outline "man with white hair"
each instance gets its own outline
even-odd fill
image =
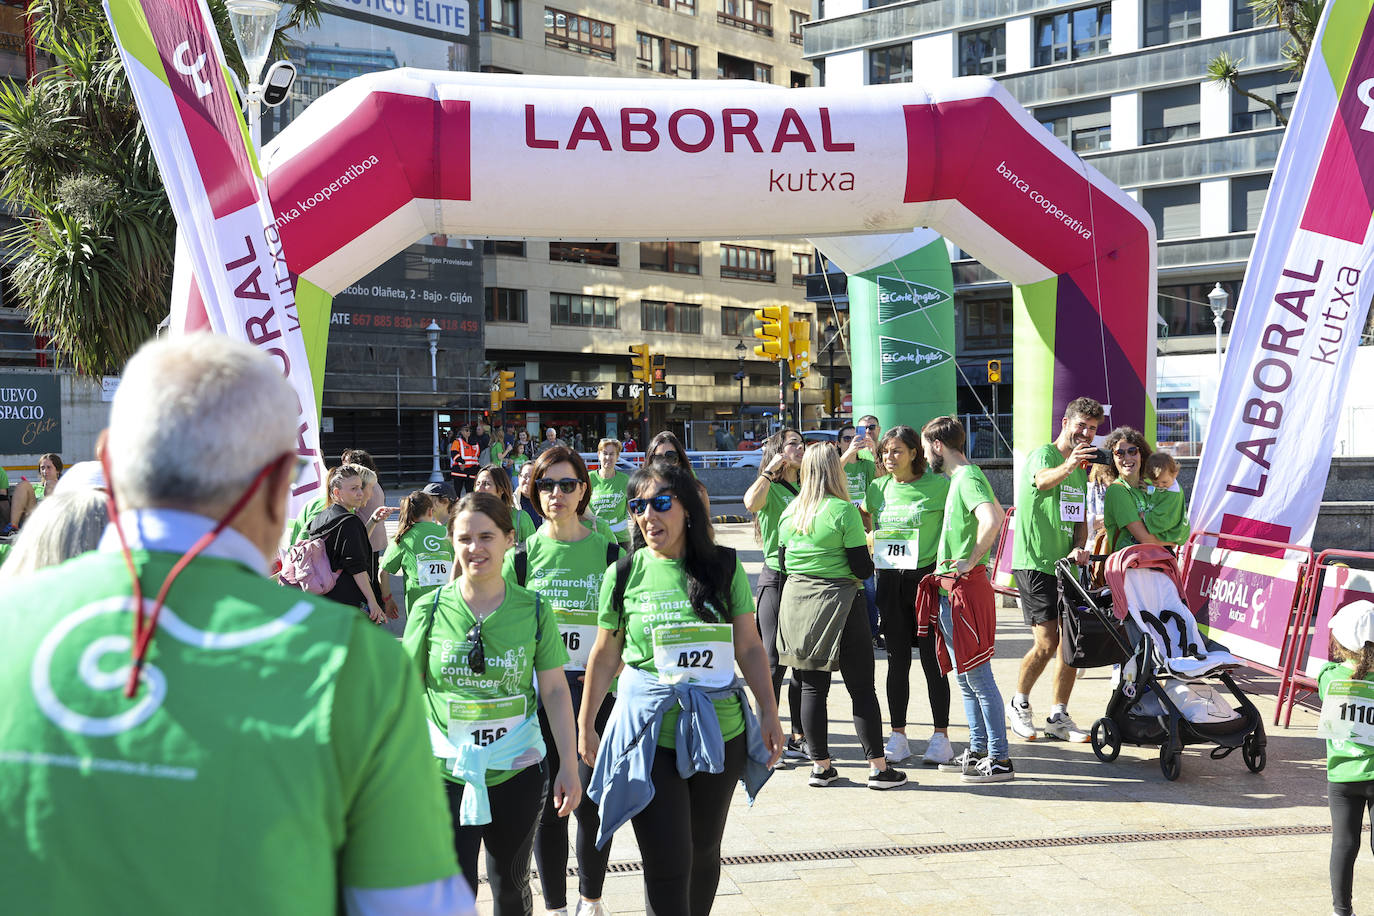
[[[310,594],[274,585],[265,574],[286,520],[287,493],[297,473],[296,397],[272,360],[245,344],[205,333],[149,343],[129,362],[113,403],[103,455],[118,512],[96,551],[7,583],[0,609],[0,680],[6,699],[0,717],[0,877],[7,910],[26,913],[121,912],[223,914],[473,913],[473,900],[456,866],[450,817],[433,767],[419,687],[397,643],[356,612]]]

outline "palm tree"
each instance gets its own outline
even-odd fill
[[[12,284],[34,332],[50,338],[60,360],[84,375],[116,373],[167,314],[175,243],[175,222],[101,4],[96,0],[34,0],[29,10],[39,51],[51,64],[26,85],[0,84],[0,197],[19,221],[0,241],[11,251]],[[222,0],[209,1],[229,64],[243,80],[243,69]],[[319,0],[291,0],[293,6],[276,42],[280,54],[284,31],[318,23]]]
[[[1281,52],[1286,62],[1283,69],[1292,71],[1300,78],[1305,69],[1325,0],[1249,0],[1256,22],[1276,25],[1290,35]],[[1277,102],[1240,87],[1240,69],[1243,59],[1235,59],[1225,52],[1221,52],[1208,62],[1207,79],[1211,82],[1228,86],[1236,92],[1267,107],[1273,112],[1277,122],[1286,126],[1289,120]]]

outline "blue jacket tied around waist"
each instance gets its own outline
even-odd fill
[[[695,685],[660,683],[653,675],[628,666],[621,673],[615,709],[602,737],[587,792],[600,808],[600,827],[596,842],[601,849],[617,829],[649,805],[655,793],[650,774],[656,751],[659,736],[664,715],[673,703],[682,706],[675,731],[677,773],[685,779],[698,772],[721,773],[724,768],[724,740],[713,701],[736,697],[743,710],[748,755],[743,781],[750,805],[773,772],[768,768],[769,754],[764,746],[760,727],[745,694],[743,681],[737,677],[730,687],[708,688]]]

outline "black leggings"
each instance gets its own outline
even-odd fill
[[[940,672],[935,649],[935,630],[932,626],[925,637],[915,637],[915,598],[921,578],[934,570],[933,565],[917,570],[877,570],[876,592],[882,633],[886,642],[888,658],[886,688],[892,729],[904,729],[907,724],[907,711],[910,693],[909,676],[911,661],[910,646],[917,646],[924,675],[935,729],[946,729],[949,724],[951,690],[948,678]]]
[[[723,773],[696,773],[684,780],[677,774],[675,750],[657,747],[650,776],[656,793],[648,806],[631,820],[643,863],[646,908],[648,916],[707,916],[712,908],[720,877],[720,848],[731,798],[744,771],[747,753],[746,738],[742,734],[726,742]]]
[[[881,716],[874,685],[875,666],[864,595],[861,589],[853,601],[842,632],[838,659],[840,672],[846,688],[850,695],[855,729],[866,759],[876,759],[884,756],[881,726]],[[829,758],[827,697],[831,685],[832,671],[794,669],[793,673],[802,683],[802,718],[807,738],[807,747],[812,761]]]
[[[557,773],[561,759],[542,705],[538,712],[547,750],[546,763],[551,774],[544,800],[534,849],[546,910],[558,910],[567,906],[567,887],[566,872],[569,848],[567,820],[558,815],[553,799],[553,775]],[[583,794],[574,814],[577,821],[576,844],[579,892],[582,897],[593,900],[601,898],[612,844],[609,840],[603,849],[597,850],[595,843],[600,824],[598,807],[585,792],[593,769],[579,759],[578,772]],[[614,706],[614,698],[608,693],[598,711],[595,724],[598,734],[603,732]],[[580,708],[582,688],[577,672],[567,672],[575,712]]]
[[[1374,822],[1374,780],[1349,783],[1328,782],[1330,810],[1333,830],[1329,869],[1334,911],[1338,916],[1350,916],[1352,911],[1353,873],[1361,842],[1361,833],[1364,813],[1368,810]],[[1374,835],[1370,846],[1374,850]]]
[[[756,620],[769,662],[775,702],[780,704],[781,688],[788,668],[780,664],[777,643],[778,621],[784,575],[764,565],[759,577],[756,596]],[[801,688],[795,672],[789,685],[788,703],[791,728],[794,733],[803,733],[801,714]]]
[[[478,891],[478,847],[485,846],[486,873],[492,890],[494,916],[523,916],[532,912],[532,896],[529,883],[531,854],[540,805],[546,786],[546,770],[542,762],[526,768],[505,782],[488,788],[492,822],[478,826],[459,826],[463,786],[447,779],[445,783],[454,830],[455,849],[463,876],[475,896]]]

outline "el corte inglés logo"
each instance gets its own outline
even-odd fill
[[[953,359],[952,354],[929,345],[893,337],[880,336],[880,382],[885,384],[939,366]]]
[[[923,284],[879,275],[877,279],[879,325],[951,300],[950,294],[941,289]]]

